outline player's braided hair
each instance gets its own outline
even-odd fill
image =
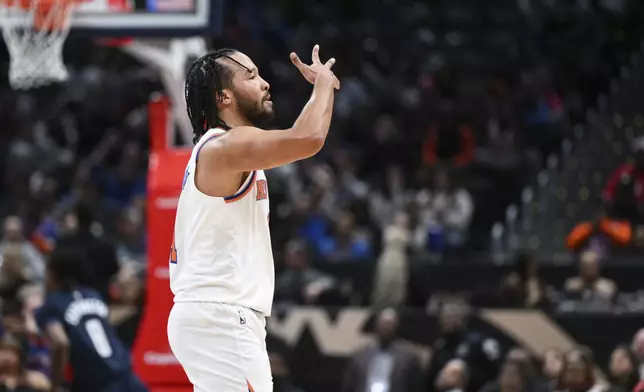
[[[63,245],[58,247],[50,254],[47,268],[53,273],[60,290],[73,290],[75,286],[89,283],[88,279],[90,275],[87,269],[87,261],[85,253],[77,248],[67,245]]]
[[[225,58],[249,71],[249,69],[231,57],[238,50],[225,48],[205,55],[194,62],[188,71],[186,79],[185,96],[187,110],[194,132],[193,142],[196,144],[202,135],[209,129],[217,127],[229,128],[219,116],[217,104],[223,97],[223,89],[231,87],[233,70],[217,59]]]

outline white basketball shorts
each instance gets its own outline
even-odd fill
[[[239,306],[208,302],[174,303],[168,321],[168,337],[171,349],[186,373],[196,392],[272,392],[272,378],[265,340],[266,336],[266,324],[265,317],[255,311]]]

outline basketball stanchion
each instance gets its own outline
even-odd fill
[[[141,62],[159,71],[167,95],[171,102],[169,115],[173,120],[172,126],[177,125],[182,141],[186,144],[191,144],[193,135],[192,125],[187,115],[184,96],[185,76],[186,67],[195,59],[200,57],[207,52],[207,43],[203,37],[192,37],[188,38],[175,38],[156,43],[156,45],[141,39],[111,39],[104,43],[110,46],[118,47],[124,52]]]

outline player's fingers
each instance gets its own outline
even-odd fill
[[[297,54],[293,52],[293,53],[290,54],[290,57],[291,61],[295,67],[301,70],[306,66],[301,60]]]
[[[295,52],[293,52],[290,54],[290,58],[293,64],[297,66],[300,64],[302,64],[302,62],[299,57]]]
[[[321,64],[320,58],[319,55],[319,45],[316,44],[313,48],[312,55],[312,60],[313,64]]]
[[[336,61],[335,58],[331,58],[326,62],[324,66],[328,69],[331,69],[333,65],[334,65]]]
[[[339,90],[341,86],[340,83],[339,79],[336,77],[334,77],[335,81],[334,88],[338,90]]]

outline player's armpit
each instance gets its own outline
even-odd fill
[[[238,127],[229,131],[224,135],[204,145],[199,156],[199,163],[208,168],[205,170],[224,170],[232,172],[247,172],[273,168],[313,156],[324,146],[324,138],[311,133],[307,134],[297,132],[292,129],[267,131],[252,127]]]

